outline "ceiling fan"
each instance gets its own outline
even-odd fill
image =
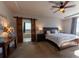
[[[61,1],[57,3],[53,1],[50,1],[50,3],[52,3],[56,4],[56,6],[52,6],[52,8],[59,8],[53,13],[57,13],[55,12],[59,11],[63,13],[64,13],[66,8],[76,7],[74,6],[76,5],[71,5],[67,6],[67,3],[68,5],[69,1],[63,1],[65,2]]]

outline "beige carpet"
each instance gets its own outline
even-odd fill
[[[33,42],[29,42],[21,44],[20,45],[9,57],[12,58],[75,58],[79,56],[74,55],[74,51],[79,49],[79,47],[78,46],[72,47],[59,51],[53,46],[47,42],[39,42],[31,43]]]

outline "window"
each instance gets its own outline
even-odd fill
[[[78,36],[79,34],[79,19],[78,17],[77,22],[76,33]]]
[[[31,23],[25,23],[25,30],[31,30]]]

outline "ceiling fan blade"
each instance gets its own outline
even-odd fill
[[[63,7],[65,8],[69,8],[77,6],[75,5],[71,5],[69,6]]]
[[[54,13],[55,13],[61,9],[56,9],[58,10],[54,11]]]
[[[61,7],[55,6],[51,6],[54,8],[59,8]]]
[[[63,4],[64,8],[68,3],[70,1],[65,1],[64,6]]]

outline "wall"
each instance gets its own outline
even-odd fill
[[[0,15],[2,15],[8,18],[9,19],[13,18],[12,17],[12,14],[11,13],[8,9],[3,2],[0,1]]]
[[[62,20],[62,23],[63,27],[62,25],[63,31],[63,32],[67,33],[71,33],[71,30],[72,20],[73,19],[70,18]]]
[[[36,22],[36,26],[37,28],[50,27],[62,27],[61,24],[61,20],[58,18],[45,18],[47,19],[43,18],[39,18]]]

